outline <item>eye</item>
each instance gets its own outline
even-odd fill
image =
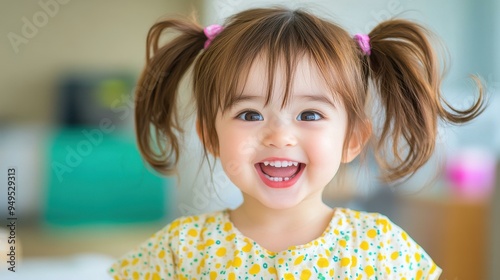
[[[264,119],[262,115],[254,111],[247,111],[243,112],[238,115],[237,114],[237,118],[245,121],[263,121]]]
[[[297,120],[300,121],[316,121],[322,119],[323,119],[322,115],[316,112],[312,111],[304,111],[297,116]]]

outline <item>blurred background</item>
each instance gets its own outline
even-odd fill
[[[187,138],[180,163],[180,177],[160,177],[144,164],[136,148],[133,124],[133,92],[145,59],[145,40],[149,27],[164,15],[188,15],[196,10],[201,24],[223,23],[226,17],[245,8],[273,4],[283,4],[290,7],[304,7],[345,27],[351,33],[367,33],[380,21],[396,16],[415,20],[431,28],[442,40],[448,49],[450,57],[448,74],[442,88],[447,100],[456,107],[463,108],[471,104],[477,92],[468,74],[477,74],[482,78],[490,105],[483,114],[471,123],[460,127],[441,125],[436,152],[430,162],[412,178],[396,185],[382,185],[376,180],[377,170],[369,155],[363,163],[355,162],[345,168],[342,182],[334,181],[325,192],[325,201],[334,206],[346,206],[360,210],[381,212],[405,229],[433,258],[444,271],[441,279],[498,279],[500,275],[500,242],[494,238],[500,236],[500,185],[498,175],[500,156],[500,48],[500,2],[493,0],[475,2],[464,0],[423,1],[405,0],[254,1],[232,0],[164,1],[160,0],[134,1],[98,1],[42,0],[38,1],[0,1],[0,187],[0,279],[107,279],[106,270],[114,259],[124,254],[176,217],[238,206],[242,197],[217,165],[212,182],[206,165],[199,170],[201,148],[193,129],[193,118],[186,117]],[[8,257],[9,217],[16,217],[16,273],[7,272]],[[17,182],[14,216],[10,215],[7,194],[7,171],[14,167]],[[184,83],[182,93],[185,101],[190,99],[189,85]]]

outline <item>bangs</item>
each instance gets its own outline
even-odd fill
[[[266,71],[264,75],[267,90],[266,94],[265,105],[269,103],[272,98],[273,86],[278,66],[283,70],[285,84],[281,105],[282,109],[288,104],[293,80],[300,59],[308,58],[313,67],[316,67],[330,92],[335,103],[346,104],[356,90],[357,81],[352,81],[353,73],[359,67],[353,67],[352,62],[356,56],[350,37],[345,31],[331,23],[320,20],[300,10],[292,11],[276,9],[274,13],[269,13],[268,9],[261,11],[263,16],[259,17],[259,8],[248,14],[244,12],[235,17],[229,19],[224,32],[214,41],[212,49],[207,50],[206,56],[211,51],[216,52],[219,46],[226,52],[212,53],[210,57],[218,57],[211,61],[213,80],[213,88],[214,92],[212,101],[213,109],[220,110],[222,114],[239,100],[247,81],[249,71],[257,60],[262,61]],[[351,53],[345,50],[353,49],[350,58],[345,56]]]

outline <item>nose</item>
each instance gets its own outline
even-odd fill
[[[274,117],[263,129],[263,137],[262,142],[264,146],[277,148],[294,147],[297,143],[297,139],[295,135],[295,131],[291,121],[285,118],[281,117]]]

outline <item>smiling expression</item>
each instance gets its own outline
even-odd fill
[[[267,90],[265,73],[266,67],[262,59],[258,59],[253,63],[242,93],[229,109],[218,113],[215,124],[219,142],[219,159],[229,179],[242,191],[245,203],[251,200],[269,208],[282,209],[294,207],[307,201],[321,203],[321,196],[324,188],[336,174],[342,161],[342,153],[347,123],[346,111],[340,102],[334,96],[325,84],[316,67],[305,57],[298,62],[290,90],[291,96],[286,106],[282,106],[282,99],[286,81],[283,70],[279,67],[276,69],[272,94],[268,104],[265,104]]]

